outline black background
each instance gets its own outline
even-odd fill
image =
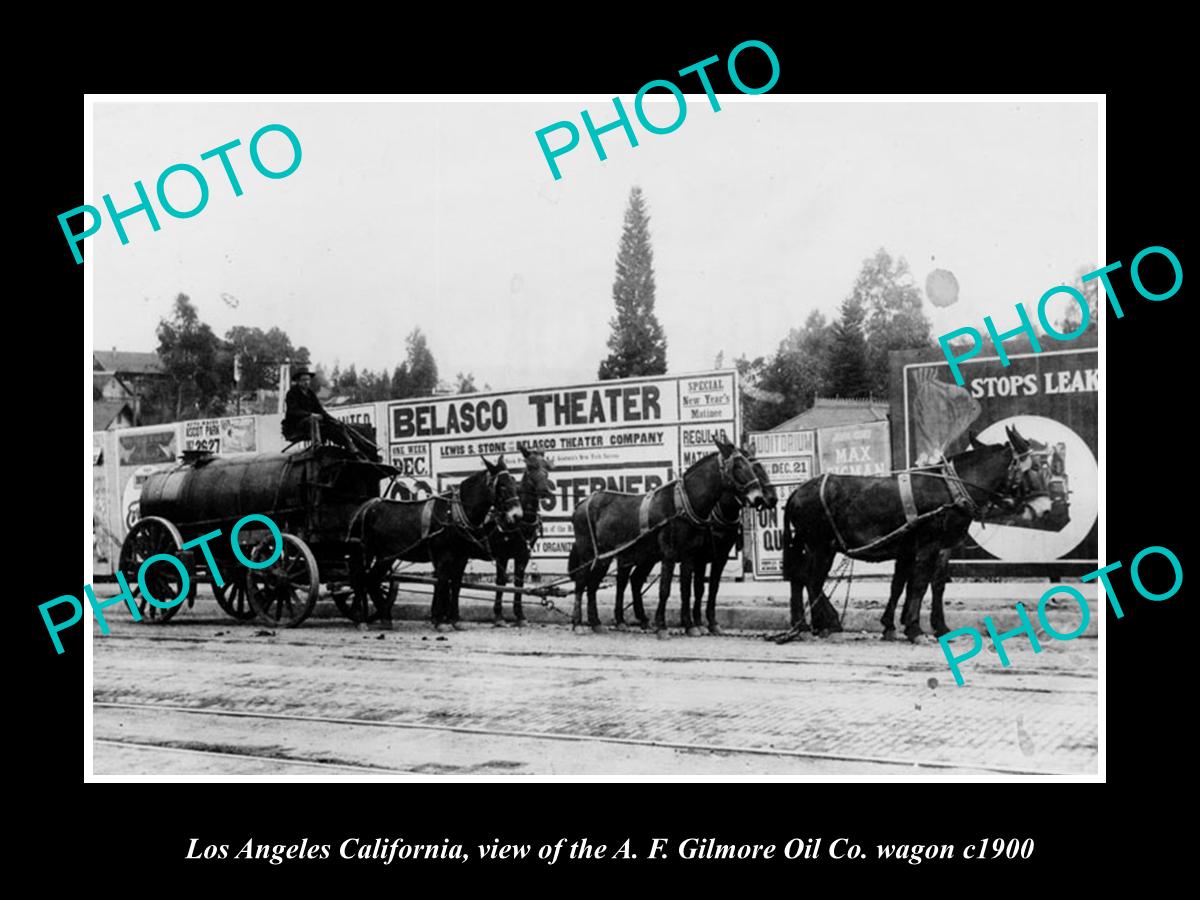
[[[1107,615],[1107,785],[1055,784],[381,784],[84,784],[82,628],[63,633],[65,654],[55,656],[36,604],[80,590],[79,475],[91,438],[71,430],[83,368],[86,405],[91,351],[66,331],[82,296],[82,267],[75,265],[54,217],[84,202],[79,172],[84,99],[78,81],[44,89],[21,107],[37,138],[20,167],[21,210],[17,236],[11,266],[31,284],[9,297],[19,370],[33,394],[20,423],[10,415],[9,445],[32,438],[37,451],[10,468],[9,575],[26,623],[19,671],[9,684],[21,714],[9,727],[11,789],[28,800],[7,807],[22,836],[21,860],[54,867],[79,854],[78,874],[173,889],[156,874],[239,886],[250,875],[344,889],[376,876],[398,889],[459,888],[464,877],[520,887],[534,876],[572,886],[602,878],[638,885],[648,870],[716,884],[799,892],[811,884],[837,885],[853,872],[876,871],[894,882],[931,873],[958,894],[989,881],[1026,890],[1028,866],[1069,873],[1112,865],[1141,866],[1165,855],[1187,819],[1163,818],[1190,779],[1184,731],[1191,731],[1185,589],[1163,604],[1136,597],[1127,576],[1128,561],[1148,544],[1169,546],[1189,570],[1182,517],[1194,492],[1190,345],[1185,288],[1167,302],[1151,303],[1134,294],[1127,264],[1146,245],[1169,246],[1187,269],[1183,229],[1185,155],[1195,153],[1177,133],[1186,111],[1161,34],[1143,43],[1131,32],[1086,34],[1081,21],[1040,19],[985,34],[958,21],[896,23],[875,15],[836,25],[806,21],[671,29],[662,39],[623,14],[599,7],[572,26],[550,8],[535,27],[511,17],[462,31],[400,23],[373,30],[365,22],[330,24],[321,37],[280,37],[294,22],[251,33],[199,35],[179,54],[88,68],[87,90],[202,91],[588,92],[629,97],[643,84],[754,37],[772,45],[783,71],[772,93],[832,91],[1107,92],[1107,260],[1127,265],[1114,279],[1126,316],[1106,316],[1107,560],[1127,563],[1114,579],[1126,618]],[[348,836],[534,844],[584,836],[599,843],[709,835],[724,841],[773,843],[815,835],[873,843],[976,843],[981,837],[1034,837],[1037,853],[1028,863],[933,865],[785,862],[760,866],[663,862],[574,865],[391,865],[324,863],[208,865],[182,861],[189,839],[240,846],[245,841],[338,843]],[[764,83],[750,51],[738,61],[747,84]],[[720,64],[710,70],[717,92],[732,91]],[[1142,573],[1149,587],[1162,589],[1151,564]],[[136,40],[113,33],[114,45]]]

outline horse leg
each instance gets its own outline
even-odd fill
[[[380,563],[373,567],[371,574],[371,582],[374,586],[371,593],[372,600],[376,608],[378,619],[381,623],[381,627],[386,630],[394,630],[393,611],[397,596],[397,592],[393,583],[389,582],[385,588],[383,577],[391,567],[391,562]]]
[[[809,575],[808,585],[813,628],[822,637],[843,630],[835,609],[824,593],[823,588],[837,552],[830,545],[821,548],[813,554]]]
[[[692,561],[693,621],[698,629],[703,623],[702,615],[705,584],[705,575],[707,563],[702,553],[697,553]]]
[[[448,577],[447,560],[444,556],[434,560],[434,568],[436,583],[434,588],[431,609],[431,619],[434,627],[438,632],[445,630],[446,605],[445,597],[448,586]]]
[[[582,618],[582,596],[589,574],[579,562],[578,542],[572,545],[568,560],[568,572],[572,573],[574,581],[574,601],[571,622],[573,630],[581,624]]]
[[[659,593],[659,600],[655,620],[657,635],[660,640],[669,638],[666,621],[666,609],[669,598],[671,583],[673,577],[675,564],[673,560],[662,559],[661,566]]]
[[[931,607],[930,624],[935,636],[940,637],[949,632],[944,616],[943,600],[946,583],[949,579],[949,561],[952,550],[943,550],[938,553],[931,582]]]
[[[525,627],[526,621],[523,610],[521,588],[523,587],[526,568],[530,557],[528,552],[519,553],[514,558],[514,585],[518,590],[514,595],[512,606],[516,627]]]
[[[504,592],[499,590],[495,592],[494,607],[494,625],[497,627],[505,627],[505,622],[503,616],[503,606],[502,602]],[[502,556],[497,556],[496,561],[496,584],[503,587],[506,583],[507,573],[507,559]]]
[[[449,594],[449,621],[453,630],[464,630],[464,626],[460,622],[459,597],[464,573],[469,560],[466,556],[459,559],[454,559]]]
[[[681,599],[681,622],[687,636],[692,637],[700,636],[700,632],[693,620],[691,604],[691,598],[693,575],[693,565],[691,557],[685,553],[679,563],[679,579]]]
[[[722,633],[716,618],[716,599],[718,591],[718,587],[727,559],[727,555],[719,554],[711,563],[708,590],[708,600],[706,610],[706,616],[708,629],[711,634],[718,635]]]
[[[587,585],[588,603],[588,624],[594,633],[603,633],[604,629],[600,621],[597,606],[597,590],[607,572],[608,566],[604,565],[593,570],[592,576],[589,580]]]
[[[920,625],[920,607],[938,557],[938,550],[921,549],[917,551],[900,622],[905,626],[905,633],[910,642],[918,643],[923,635]]]
[[[616,577],[616,598],[614,604],[614,621],[616,630],[624,632],[628,630],[624,617],[624,598],[626,587],[630,579],[630,574],[634,567],[630,564],[618,561]]]
[[[646,580],[653,566],[641,565],[634,568],[630,582],[633,598],[634,613],[640,627],[644,631],[649,629],[650,622],[645,610],[643,600],[643,591]]]
[[[895,630],[894,619],[896,607],[901,594],[910,580],[915,559],[914,555],[907,549],[902,549],[897,557],[889,594],[889,598],[881,619],[883,627],[883,640],[888,641],[895,640]]]

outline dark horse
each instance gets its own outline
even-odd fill
[[[1009,502],[1020,487],[1022,472],[1027,470],[1028,445],[1015,429],[1009,429],[1006,445],[976,444],[970,451],[952,456],[942,464],[883,476],[822,475],[799,486],[786,503],[783,528],[784,573],[791,583],[792,635],[801,636],[810,630],[804,615],[803,592],[808,589],[814,626],[822,635],[841,630],[840,620],[822,589],[835,556],[839,551],[852,558],[870,561],[914,557],[901,619],[909,641],[918,642],[922,633],[919,622],[920,606],[941,546],[964,521],[982,517],[999,500]]]
[[[725,487],[704,524],[694,524],[685,518],[676,525],[674,532],[680,542],[675,548],[680,570],[679,575],[682,605],[685,609],[692,603],[690,624],[684,621],[687,636],[698,636],[704,617],[702,613],[706,568],[712,564],[706,613],[708,631],[716,636],[721,630],[716,621],[716,596],[721,575],[741,531],[740,513],[743,505],[737,494],[729,487]],[[642,587],[657,560],[646,560],[637,565],[618,560],[615,617],[617,630],[626,630],[624,619],[624,592],[627,583],[633,586],[633,606],[639,623],[644,630],[649,627],[642,601]],[[754,503],[755,509],[774,509],[778,501],[778,495],[765,470],[750,451],[745,451],[762,489],[761,498]]]
[[[523,587],[526,568],[534,545],[541,536],[540,502],[543,497],[552,495],[556,485],[547,475],[553,464],[540,452],[528,449],[524,444],[517,444],[526,461],[526,469],[518,488],[522,513],[520,520],[510,525],[497,521],[486,544],[496,565],[496,585],[506,585],[508,560],[513,560],[513,584],[518,589]],[[513,594],[512,609],[517,627],[526,625],[522,604],[522,594],[518,591]],[[494,625],[502,627],[506,624],[503,615],[503,591],[496,591],[494,605]]]
[[[716,440],[718,452],[709,454],[689,467],[681,477],[644,495],[606,491],[593,492],[577,507],[572,517],[575,541],[570,555],[569,568],[575,582],[574,627],[582,626],[582,596],[586,587],[588,595],[588,624],[594,632],[603,632],[596,606],[596,592],[615,556],[621,565],[632,567],[661,561],[663,569],[656,620],[659,637],[666,637],[665,613],[674,567],[679,559],[674,548],[681,546],[678,530],[686,522],[702,526],[726,488],[748,503],[762,501],[762,486],[749,461],[734,445]],[[690,607],[685,604],[682,610],[683,627],[692,629]],[[635,609],[640,622],[646,619],[639,602]],[[635,602],[640,601],[640,583],[635,589]]]
[[[515,480],[500,457],[495,465],[483,458],[485,469],[468,477],[449,493],[417,501],[373,499],[357,510],[349,534],[361,542],[361,558],[355,580],[357,596],[369,595],[374,601],[381,620],[390,627],[392,617],[391,603],[384,600],[380,582],[395,560],[433,563],[436,583],[431,609],[432,622],[440,632],[450,627],[460,631],[458,598],[463,572],[471,555],[485,546],[489,518],[512,524],[520,519],[522,511]]]
[[[943,598],[946,584],[949,580],[949,563],[952,552],[966,539],[972,519],[964,510],[954,509],[947,512],[940,529],[932,526],[920,535],[921,543],[914,539],[903,540],[898,553],[887,605],[881,619],[884,640],[895,640],[894,614],[900,596],[908,587],[920,588],[918,577],[928,581],[931,597],[930,625],[936,637],[949,633],[944,616]],[[1024,520],[1033,520],[1050,508],[1051,501],[1037,469],[1029,464],[1030,444],[1014,429],[1007,434],[1021,466],[1021,489],[1015,496],[999,498],[996,504],[1008,514],[1019,507]],[[972,435],[969,440],[972,450],[981,450],[986,446]]]

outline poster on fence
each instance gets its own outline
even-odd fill
[[[751,433],[748,438],[759,461],[776,489],[779,501],[776,507],[770,510],[755,510],[751,512],[750,547],[755,578],[776,578],[781,576],[782,554],[782,527],[785,504],[792,491],[800,484],[812,477],[814,473],[816,433],[812,430]]]
[[[545,452],[552,462],[555,492],[542,500],[543,537],[534,548],[534,559],[566,561],[572,542],[571,513],[592,492],[605,490],[644,494],[662,486],[715,449],[713,438],[721,434],[733,443],[738,441],[737,373],[723,370],[690,375],[649,377],[500,393],[484,393],[399,401],[387,404],[388,461],[403,471],[396,488],[417,497],[448,489],[482,468],[481,454],[493,461],[502,454],[514,472],[523,468],[518,443]]]
[[[255,416],[244,416],[194,420],[179,423],[183,433],[183,450],[204,451],[219,454],[255,452],[257,448]]]

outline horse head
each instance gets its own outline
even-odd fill
[[[520,519],[523,513],[516,481],[506,465],[502,454],[494,464],[481,455],[487,472],[491,495],[491,509],[495,514],[504,518],[507,523],[511,524]]]
[[[749,462],[755,474],[758,478],[762,489],[762,499],[754,504],[756,509],[775,509],[778,503],[778,495],[775,487],[771,482],[767,473],[761,462],[757,460],[755,446],[743,435],[742,452]]]
[[[740,502],[752,504],[761,509],[765,501],[763,484],[747,456],[735,446],[717,437],[714,442],[718,449],[722,482],[734,491]]]
[[[971,450],[951,458],[964,484],[982,489],[986,495],[983,499],[984,506],[994,506],[1009,514],[1019,511],[1023,519],[1033,520],[1049,510],[1051,502],[1040,473],[1032,464],[1032,446],[1015,427],[1007,426],[1006,431],[1006,442],[1002,444],[988,444],[971,435],[969,439]]]
[[[557,487],[548,474],[553,467],[552,462],[540,451],[530,449],[523,443],[518,443],[518,448],[524,457],[526,464],[526,469],[523,481],[528,480],[535,495],[539,497],[552,496]]]
[[[1040,469],[1033,464],[1033,449],[1030,441],[1023,437],[1015,426],[1007,426],[1006,435],[1015,457],[1015,468],[1010,477],[1009,495],[1011,508],[1015,511],[1019,509],[1021,517],[1028,522],[1036,519],[1050,511],[1052,502]]]

